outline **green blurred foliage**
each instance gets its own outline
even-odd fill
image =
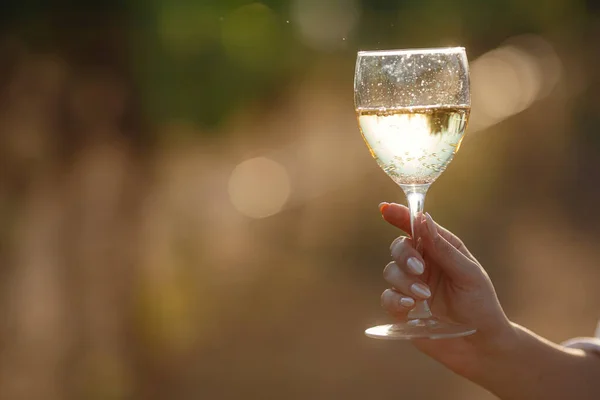
[[[104,17],[106,25],[124,29],[125,54],[140,89],[147,118],[160,123],[175,119],[199,125],[204,134],[213,133],[232,111],[259,100],[273,96],[287,82],[297,77],[322,55],[304,44],[290,13],[292,0],[271,0],[259,2],[244,0],[135,0],[80,2],[62,0],[48,5],[30,1],[3,3],[0,13],[6,22],[5,29],[37,46],[50,48],[54,45],[64,45],[61,35],[67,30],[71,36],[68,41],[74,45],[85,47],[96,40],[100,33],[88,18],[68,18],[69,15]],[[402,1],[392,0],[363,0],[358,3],[362,16],[345,46],[336,51],[343,57],[352,57],[358,48],[389,48],[435,46],[460,44],[469,46],[476,53],[499,43],[506,38],[519,33],[575,28],[585,22],[586,8],[583,0],[522,1],[518,0],[455,0]]]
[[[141,16],[142,29],[136,32],[132,44],[136,56],[134,63],[138,76],[143,80],[140,86],[146,90],[143,95],[147,111],[156,120],[176,119],[196,123],[205,127],[213,127],[223,120],[231,110],[273,91],[275,86],[291,76],[291,71],[299,66],[291,62],[297,58],[293,53],[300,50],[294,41],[289,26],[278,13],[277,8],[269,8],[266,4],[243,1],[156,1],[152,3],[142,2],[134,5],[134,18]]]

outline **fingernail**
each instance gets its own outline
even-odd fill
[[[408,308],[412,308],[415,304],[415,300],[409,297],[402,297],[399,302],[401,306]]]
[[[413,274],[417,275],[421,275],[424,271],[424,266],[422,262],[418,259],[414,257],[410,257],[407,261],[407,265],[409,269]]]
[[[437,235],[438,234],[436,225],[429,213],[426,213],[426,223],[430,234],[432,239],[436,237]]]
[[[429,288],[424,284],[420,283],[414,283],[410,288],[413,294],[423,298],[428,298],[431,296],[431,292]]]
[[[379,207],[380,212],[383,213],[385,209],[389,206],[389,203],[385,202],[381,202],[383,203],[380,203],[378,207]]]

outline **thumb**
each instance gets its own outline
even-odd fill
[[[427,212],[424,217],[425,221],[425,229],[421,229],[421,238],[426,255],[435,261],[448,276],[457,284],[469,284],[475,281],[480,274],[480,269],[479,265],[464,253],[460,250],[465,246],[457,246],[451,243],[438,232],[437,224],[433,220]]]

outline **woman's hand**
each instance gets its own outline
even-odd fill
[[[391,246],[392,261],[385,268],[383,273],[385,280],[393,287],[383,292],[381,300],[383,308],[400,319],[406,319],[408,313],[414,306],[416,300],[428,299],[433,314],[442,319],[447,318],[451,320],[478,329],[475,334],[459,338],[439,340],[421,339],[412,341],[418,349],[442,363],[460,375],[473,379],[483,365],[485,360],[496,353],[508,350],[513,346],[516,335],[514,328],[503,312],[489,277],[476,259],[470,253],[460,239],[447,230],[438,225],[427,214],[414,224],[420,235],[424,257],[415,249],[411,238],[401,236],[394,240]],[[396,204],[381,203],[380,208],[384,220],[406,232],[411,232],[409,208]]]
[[[477,329],[473,335],[458,338],[438,340],[422,339],[412,341],[418,349],[447,366],[452,370],[506,400],[561,400],[566,399],[591,400],[600,398],[600,359],[597,354],[557,345],[508,320],[499,303],[492,284],[483,268],[456,236],[438,225],[427,215],[415,223],[424,257],[414,249],[411,239],[407,237],[399,237],[392,244],[391,250],[393,261],[385,267],[384,278],[393,286],[382,294],[382,306],[399,318],[405,319],[409,311],[414,305],[414,299],[429,299],[433,313],[438,317],[447,318]],[[410,231],[409,209],[401,205],[382,203],[380,209],[386,221],[406,232]]]

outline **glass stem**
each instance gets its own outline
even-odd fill
[[[419,253],[423,254],[422,244],[420,238],[420,227],[421,217],[423,213],[425,197],[430,185],[401,185],[402,188],[407,198],[410,212],[410,221],[412,234],[413,244]],[[432,314],[427,301],[416,301],[415,307],[408,313],[408,320],[432,318]]]

